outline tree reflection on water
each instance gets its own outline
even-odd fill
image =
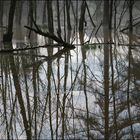
[[[135,26],[139,30],[138,22],[134,23],[137,18],[134,20],[134,14],[136,17],[139,12],[135,1],[129,0],[127,4],[126,1],[109,1],[105,3],[102,1],[96,1],[92,2],[88,1],[58,1],[43,1],[43,16],[40,21],[45,23],[41,23],[37,20],[38,16],[37,7],[41,7],[41,2],[37,1],[17,3],[15,23],[17,26],[13,28],[13,43],[1,43],[0,58],[0,137],[2,139],[133,139],[140,138],[140,99],[139,95],[140,89],[140,61],[139,36],[136,32]],[[29,6],[28,19],[23,22],[34,27],[30,16],[35,16],[35,21],[39,22],[38,26],[41,31],[53,33],[62,40],[70,44],[73,43],[77,47],[73,49],[57,44],[51,39],[46,38],[30,31],[24,30],[22,26],[23,16],[21,12],[25,12],[24,5]],[[0,17],[5,16],[3,7],[5,3],[0,0],[1,12]],[[2,27],[0,33],[0,39],[6,29]],[[57,14],[54,16],[46,17],[46,7],[49,15]],[[3,27],[4,19],[0,23]],[[92,18],[93,9],[95,13]],[[53,12],[54,4],[56,8]],[[128,20],[123,16],[127,16]],[[123,23],[127,23],[126,27]],[[19,9],[24,9],[23,11]],[[63,9],[63,14],[61,13]]]

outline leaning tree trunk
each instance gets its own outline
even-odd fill
[[[17,0],[11,0],[10,8],[9,13],[8,26],[8,28],[6,34],[4,34],[3,39],[4,42],[11,42],[12,41],[13,31],[13,25],[14,15],[15,11],[16,3]]]

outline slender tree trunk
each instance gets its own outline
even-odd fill
[[[3,25],[3,11],[4,1],[2,0],[0,0],[0,25]]]
[[[7,109],[7,87],[6,89],[7,85],[7,81],[4,85],[4,78],[6,82],[8,79],[8,73],[6,65],[5,64],[4,71],[5,72],[4,75],[2,77],[2,101],[4,113],[4,116],[6,127],[7,139],[10,139],[9,125],[8,122],[8,117],[7,114],[8,116]],[[5,60],[6,63],[9,61]],[[3,72],[3,69],[2,70]]]
[[[79,31],[83,31],[84,27],[85,18],[86,4],[85,0],[83,0],[81,7],[81,13],[79,23]]]
[[[34,138],[37,139],[37,107],[38,109],[37,102],[37,95],[38,97],[37,93],[38,95],[37,88],[37,80],[36,82],[37,76],[36,71],[36,67],[34,64],[33,69],[33,74],[32,72],[33,82],[32,80],[33,84],[32,82],[33,86],[34,98]],[[32,61],[35,62],[35,58],[32,58]]]
[[[105,140],[108,140],[109,138],[109,47],[110,46],[106,45],[104,47],[104,88],[105,96],[104,103],[104,107],[105,113],[104,111],[105,119]],[[104,0],[104,8],[103,23],[104,40],[105,43],[108,43],[109,39],[109,1]]]
[[[26,97],[27,103],[27,107],[28,111],[27,109],[29,123],[29,131],[31,131],[32,124],[31,115],[31,110],[30,99],[28,85],[27,78],[27,74],[25,68],[26,70],[25,66],[27,62],[24,58],[23,60],[23,64],[24,78],[25,83]]]
[[[129,121],[132,122],[131,116],[131,115],[130,106],[131,108],[130,103],[130,87],[131,73],[131,69],[132,57],[131,48],[132,40],[133,26],[132,28],[133,22],[133,3],[134,1],[133,0],[129,0],[129,45],[130,43],[129,47],[128,56],[129,60],[128,69],[128,76],[127,91],[127,105],[128,109]],[[135,139],[134,136],[134,132],[132,123],[131,123],[130,127],[131,131],[131,135],[133,140]]]
[[[47,3],[47,10],[48,16],[47,14],[48,20],[48,28],[50,33],[54,33],[54,29],[53,18],[53,13],[52,4],[52,0],[48,0]],[[53,41],[50,39],[49,40],[49,44],[52,44]]]
[[[51,139],[53,139],[53,131],[52,116],[52,97],[51,93],[52,95],[51,90],[51,85],[52,71],[52,61],[48,61],[48,71],[47,75],[48,85],[47,89],[48,87],[47,91],[48,90],[47,94],[48,94],[49,108],[49,121],[50,125]],[[51,56],[53,54],[53,50],[49,50],[48,48],[48,56]]]
[[[33,0],[29,1],[29,7],[28,20],[28,26],[29,24],[31,28],[33,25],[32,18],[33,20],[33,1],[31,1]],[[31,35],[31,31],[29,31],[28,37],[29,39]]]
[[[63,22],[64,26],[64,40],[65,42],[67,38],[66,37],[66,12],[65,8],[66,4],[66,1],[63,1],[63,5],[64,9],[63,7],[64,19],[64,24]]]
[[[13,26],[14,16],[16,5],[16,1],[18,0],[11,0],[9,13],[8,24],[8,29],[6,34],[4,34],[3,39],[4,42],[11,42],[12,41],[13,31]]]
[[[75,21],[76,23],[75,22],[76,27],[75,28],[77,29],[75,29],[77,33],[78,27],[78,17],[79,19],[78,14],[78,7],[79,3],[78,0],[76,2],[76,11],[75,9],[76,13],[75,16],[76,14],[75,18],[76,17]]]
[[[60,19],[60,15],[59,4],[59,0],[57,0],[57,17],[58,29],[58,33],[61,34],[61,28]]]
[[[52,0],[48,0],[47,2],[47,6],[48,20],[48,24],[49,32],[52,33],[54,32],[54,28],[53,19],[53,13],[52,4]]]
[[[70,15],[70,1],[66,0],[66,6],[67,18],[67,29],[70,30],[72,29],[71,24],[70,20],[71,22]]]
[[[86,68],[87,70],[85,62],[86,56],[86,51],[84,47],[81,47],[82,57],[83,69],[83,73],[84,77],[83,78],[84,83],[83,87],[84,85],[83,89],[84,87],[84,92],[86,104],[86,123],[87,135],[87,139],[89,140],[90,138],[90,131],[89,122],[90,124],[89,119],[89,112],[88,101],[87,90],[86,86],[87,88],[87,72]],[[83,44],[84,42],[84,32],[80,32],[79,34],[80,38],[80,43]]]
[[[57,77],[58,81],[57,86],[57,99],[56,112],[56,140],[58,139],[58,134],[59,120],[59,113],[60,99],[60,78],[61,80],[60,75],[60,58],[58,58],[57,61],[58,68],[57,73]],[[59,52],[59,47],[58,50]]]
[[[68,73],[68,66],[69,62],[68,55],[69,57],[69,53],[68,51],[65,55],[65,60],[64,73],[65,73],[64,80],[64,89],[63,98],[62,102],[63,100],[62,105],[62,139],[64,140],[65,138],[65,133],[67,128],[66,125],[66,100],[67,94],[66,96],[67,92],[67,87]]]
[[[44,1],[43,14],[42,23],[45,23],[46,21],[46,11],[47,1]]]

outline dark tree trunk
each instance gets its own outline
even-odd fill
[[[32,0],[28,2],[29,6],[28,4],[29,9],[28,14],[28,23],[27,24],[31,26],[32,22],[32,20],[31,20],[33,17],[33,5]]]
[[[70,19],[70,1],[66,0],[66,6],[67,18],[67,29],[70,30],[72,29]]]
[[[48,24],[49,32],[52,33],[54,32],[53,17],[53,13],[52,4],[52,0],[48,0],[47,2],[47,6],[48,20]]]
[[[46,21],[46,9],[47,1],[44,1],[43,14],[42,23],[45,23]]]
[[[4,42],[11,42],[12,41],[13,31],[13,23],[15,10],[16,4],[16,0],[11,0],[10,8],[9,13],[8,25],[8,29],[6,34],[4,34],[3,39]]]
[[[58,28],[58,33],[61,34],[61,30],[60,19],[60,15],[59,4],[59,0],[57,0],[57,16]]]
[[[4,4],[2,0],[0,0],[0,25],[3,25],[3,4]]]
[[[110,46],[106,45],[104,47],[104,91],[105,95],[104,102],[104,113],[105,117],[104,115],[105,120],[104,125],[105,123],[105,133],[104,131],[105,139],[108,140],[109,138],[109,47]],[[103,23],[103,27],[104,39],[104,43],[108,43],[109,39],[110,41],[109,36],[109,22],[110,24],[109,19],[110,19],[109,16],[109,1],[104,0],[104,8]]]
[[[133,127],[132,122],[131,106],[130,102],[131,98],[130,96],[131,86],[130,87],[131,81],[131,75],[132,69],[131,71],[132,57],[133,59],[132,54],[131,48],[132,42],[133,26],[132,27],[133,23],[133,6],[134,2],[133,0],[129,0],[129,44],[130,44],[128,52],[128,61],[129,59],[128,63],[129,61],[128,66],[128,76],[127,91],[127,104],[128,110],[129,122],[131,122],[130,128],[131,132],[131,139],[135,140]]]
[[[52,0],[48,0],[47,3],[47,12],[48,16],[47,14],[48,20],[48,28],[50,33],[54,33],[54,29],[53,18],[53,13],[52,4]],[[53,43],[52,39],[49,39],[49,44],[52,44]]]
[[[83,31],[85,19],[85,16],[86,4],[85,0],[83,0],[81,7],[81,13],[79,23],[79,31]]]
[[[29,7],[28,20],[28,26],[29,24],[31,28],[33,25],[32,18],[33,20],[33,14],[34,10],[32,9],[34,9],[33,2],[32,0],[30,1],[29,2]],[[31,35],[31,31],[29,31],[28,37],[29,39]]]

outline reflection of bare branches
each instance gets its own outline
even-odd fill
[[[42,32],[36,24],[34,20],[33,19],[34,26],[35,24],[36,29],[35,29],[31,27],[26,26],[24,27],[32,31],[33,31],[38,34],[43,35],[41,36],[47,37],[54,40],[59,43],[63,45],[64,45],[64,47],[68,48],[66,47],[71,48],[75,48],[75,46],[64,41],[60,38],[55,35],[55,34],[47,32]]]
[[[92,19],[89,8],[87,2],[85,3],[86,5],[87,11],[89,15],[89,17],[94,28],[96,27],[96,26]]]
[[[118,26],[116,27],[116,31],[118,29],[120,25],[124,15],[128,9],[128,5],[127,8],[125,8],[127,1],[125,0],[123,6],[123,10],[120,16]]]
[[[70,50],[69,48],[63,48],[63,49],[59,51],[53,55],[49,56],[39,56],[40,57],[46,58],[44,59],[36,61],[38,62],[32,63],[33,64],[26,66],[28,67],[32,67],[34,64],[36,67],[37,70],[40,66],[41,65],[45,62],[48,61],[49,62],[53,61],[58,58],[61,58],[62,55],[66,53],[66,52]],[[35,55],[37,58],[38,56],[38,55]]]

